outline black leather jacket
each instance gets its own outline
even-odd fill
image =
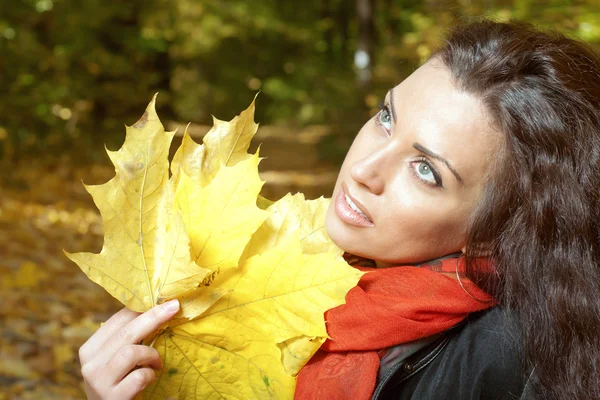
[[[510,335],[507,316],[502,308],[496,307],[490,310],[472,314],[460,325],[451,329],[428,346],[395,366],[378,384],[373,395],[373,400],[426,399],[450,399],[464,400],[485,399],[498,400],[513,399],[528,400],[533,398],[528,389],[525,390],[527,373],[521,368],[520,345],[516,335]]]

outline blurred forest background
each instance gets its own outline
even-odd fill
[[[277,198],[289,191],[302,191],[312,198],[329,194],[340,162],[357,130],[374,113],[385,92],[413,71],[436,47],[448,28],[469,18],[484,16],[499,20],[522,20],[568,33],[600,48],[600,7],[597,0],[310,0],[296,1],[250,0],[221,1],[209,0],[9,0],[0,3],[0,265],[0,399],[51,399],[84,398],[76,350],[102,322],[120,306],[65,258],[61,251],[100,251],[103,225],[80,181],[95,185],[109,179],[114,173],[103,148],[118,149],[124,138],[124,124],[134,124],[155,92],[159,92],[158,112],[168,129],[194,122],[191,130],[198,140],[211,124],[211,115],[228,120],[245,108],[259,90],[256,120],[261,123],[256,141],[264,143],[261,153],[270,157],[260,164],[267,198]]]

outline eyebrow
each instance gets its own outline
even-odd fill
[[[395,123],[397,119],[395,109],[393,97],[393,88],[388,91],[388,92],[390,100],[390,105],[392,116],[393,122]]]
[[[459,183],[463,185],[464,181],[458,172],[454,169],[446,159],[421,145],[420,143],[413,143],[413,148],[429,156],[438,160],[444,164],[454,175]]]

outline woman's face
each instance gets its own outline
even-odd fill
[[[501,149],[502,135],[491,127],[479,99],[454,87],[449,70],[434,58],[422,66],[387,94],[383,109],[363,126],[350,147],[340,171],[326,216],[326,229],[329,236],[339,247],[352,254],[377,260],[379,266],[420,262],[463,250],[466,243],[467,222],[480,198],[492,160]],[[353,211],[346,201],[347,195],[368,218],[368,220]]]

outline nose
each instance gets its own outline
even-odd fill
[[[355,162],[351,167],[350,172],[351,177],[359,184],[363,185],[376,195],[383,193],[385,186],[385,171],[386,173],[385,160],[386,156],[385,149],[379,149],[364,158]]]

